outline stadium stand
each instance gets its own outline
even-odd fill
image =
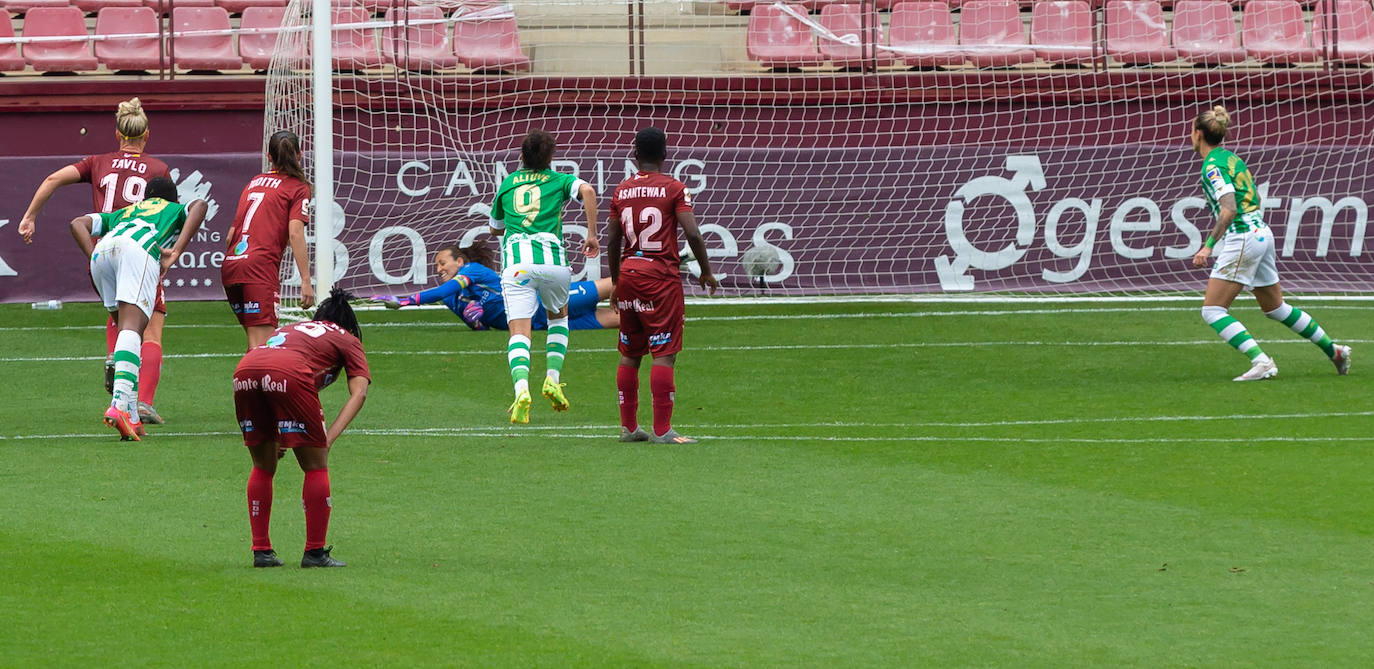
[[[377,46],[376,30],[369,28],[334,29],[332,36],[331,55],[333,69],[337,71],[352,71],[380,67],[384,62]],[[371,20],[369,13],[362,6],[336,7],[332,9],[332,20],[334,24],[361,23]]]
[[[231,14],[240,14],[251,7],[285,7],[289,0],[215,0],[215,5],[224,9]]]
[[[173,7],[210,7],[215,6],[215,0],[144,0],[144,6],[157,11],[160,16],[167,17]]]
[[[871,65],[886,66],[893,64],[896,60],[887,52],[874,52],[874,45],[881,43],[882,30],[877,9],[870,9],[866,24],[859,4],[826,4],[821,10],[818,22],[828,30],[840,37],[853,36],[858,38],[858,44],[852,45],[827,39],[820,39],[820,53],[836,67],[846,69],[857,69]]]
[[[1330,60],[1349,65],[1374,62],[1374,11],[1367,0],[1336,0],[1334,7],[1325,2],[1320,3],[1313,15],[1313,41],[1324,51],[1331,50]],[[1327,26],[1327,15],[1334,10],[1335,14],[1333,25]]]
[[[1170,46],[1167,26],[1160,3],[1151,0],[1110,0],[1105,7],[1106,47],[1108,55],[1119,63],[1130,65],[1166,63],[1178,59],[1178,51]]]
[[[26,64],[16,44],[0,44],[0,71],[20,71],[26,68]],[[11,38],[15,36],[12,19],[8,14],[4,14],[3,19],[0,23],[0,38]]]
[[[476,71],[518,71],[528,69],[531,62],[521,49],[517,24],[514,18],[473,21],[456,21],[453,44],[454,53],[464,65]],[[458,11],[482,9],[487,7],[469,5]]]
[[[244,62],[234,49],[232,34],[198,36],[188,35],[175,38],[174,54],[175,66],[182,69],[200,71],[239,70]],[[225,30],[230,29],[230,19],[228,11],[221,7],[178,7],[174,9],[172,23],[174,32]]]
[[[1242,28],[1242,42],[1249,56],[1261,62],[1275,64],[1297,64],[1318,62],[1320,50],[1310,45],[1301,7],[1295,0],[1249,0],[1243,9]]]
[[[1240,63],[1246,59],[1246,52],[1240,45],[1233,12],[1229,3],[1224,0],[1181,0],[1173,7],[1173,44],[1182,58],[1194,64],[1206,65]]]
[[[1034,5],[1032,9],[1030,41],[1040,59],[1054,65],[1084,64],[1092,62],[1094,57],[1093,42],[1093,20],[1091,7],[1083,0],[1042,0]]]
[[[892,10],[889,31],[889,42],[891,46],[907,49],[920,49],[920,52],[897,52],[903,64],[918,68],[932,68],[940,66],[957,66],[965,63],[965,57],[958,49],[957,33],[948,7],[942,2],[932,1],[899,2]]]
[[[1036,53],[1028,47],[1019,7],[1015,0],[969,0],[961,6],[961,19],[959,33],[959,44],[966,49],[969,62],[978,67],[1005,67],[1034,62]]]
[[[811,29],[780,8],[770,5],[759,5],[751,12],[746,36],[746,48],[749,58],[766,68],[783,71],[822,64],[823,60],[818,50]],[[796,11],[806,11],[802,5],[793,5]]]
[[[135,8],[144,6],[144,0],[76,0],[71,3],[79,8],[84,12],[91,13],[97,13],[102,9],[106,8],[121,7]]]
[[[388,9],[384,19],[394,25],[383,29],[383,58],[389,63],[403,69],[420,72],[453,68],[460,64],[450,44],[447,24],[431,24],[409,25],[410,21],[424,21],[444,18],[443,10],[433,5],[427,6]]]
[[[69,0],[4,0],[3,5],[4,9],[15,15],[26,14],[30,9],[39,8],[60,8],[70,6]]]
[[[244,32],[239,35],[239,54],[247,65],[255,70],[264,70],[268,68],[279,36],[273,33],[256,33]],[[276,28],[280,26],[285,15],[285,7],[275,7],[255,6],[244,9],[240,22],[240,29]]]
[[[117,37],[123,35],[156,35],[159,31],[159,20],[154,10],[144,7],[133,8],[123,7],[107,7],[98,12],[94,33],[108,37],[95,43],[94,51],[96,59],[110,71],[137,71],[156,70],[162,66],[162,58],[157,37]]]
[[[80,72],[97,70],[98,62],[92,53],[83,12],[74,6],[62,7],[41,7],[28,10],[25,15],[23,33],[25,37],[71,36],[81,38],[70,41],[39,42],[26,44],[22,50],[25,60],[34,70],[42,72]]]

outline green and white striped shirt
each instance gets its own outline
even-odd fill
[[[174,241],[181,231],[187,218],[185,207],[178,203],[170,202],[160,198],[149,198],[114,212],[90,214],[93,237],[124,237],[134,240],[155,259],[161,260],[161,249]]]
[[[522,169],[508,176],[499,187],[491,209],[491,228],[504,231],[502,243],[502,257],[503,267],[522,264],[569,266],[563,242],[561,212],[569,200],[579,199],[578,194],[583,181],[574,176],[550,170],[534,171]]]

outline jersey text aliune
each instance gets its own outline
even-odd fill
[[[166,177],[170,175],[167,165],[161,160],[144,154],[123,152],[113,152],[87,157],[71,165],[79,172],[81,182],[90,182],[93,187],[93,212],[108,213],[121,209],[140,201],[144,198],[148,181],[156,177]]]
[[[646,258],[663,262],[676,271],[680,261],[677,230],[677,213],[692,212],[691,198],[682,182],[660,172],[640,172],[619,184],[612,197],[610,208],[611,224],[620,226],[623,232],[624,245],[621,258]]]
[[[293,177],[271,171],[254,177],[243,191],[227,241],[228,245],[227,254],[222,266],[222,281],[226,284],[255,284],[278,285],[281,259],[289,237],[289,220],[309,221],[307,211],[310,195],[309,185]]]
[[[357,377],[371,378],[368,365],[360,340],[334,323],[322,321],[307,321],[279,328],[271,335],[265,344],[250,350],[240,363],[240,367],[249,366],[261,369],[295,370],[308,373],[315,378],[315,391],[319,391],[335,381],[342,367],[348,378]]]
[[[562,235],[562,210],[569,199],[578,199],[581,185],[585,182],[574,176],[549,169],[538,171],[522,169],[506,177],[499,187],[491,208],[490,224],[493,229],[504,231],[501,247],[503,268],[521,264],[568,266]]]

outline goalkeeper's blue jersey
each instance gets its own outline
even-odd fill
[[[481,323],[492,329],[506,329],[505,305],[501,292],[501,278],[495,271],[478,263],[468,262],[459,271],[455,278],[436,287],[420,292],[417,296],[419,303],[441,302],[470,326],[476,328],[478,323],[468,321],[464,308],[470,303],[480,304],[482,308]]]

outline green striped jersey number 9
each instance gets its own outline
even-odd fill
[[[1249,211],[1258,206],[1258,202],[1256,202],[1258,195],[1251,172],[1247,169],[1236,174],[1234,180],[1238,190],[1243,191],[1244,195],[1239,208],[1241,213]]]
[[[540,191],[538,185],[528,184],[516,188],[514,192],[514,208],[516,213],[525,216],[522,224],[526,229],[531,227],[540,210]]]

